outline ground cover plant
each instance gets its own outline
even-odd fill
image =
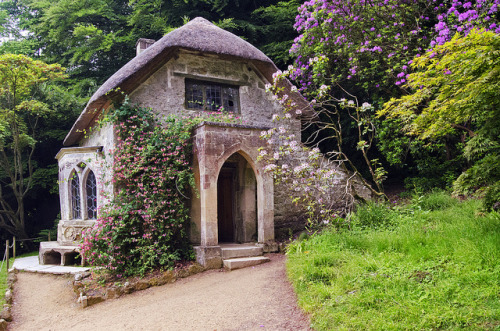
[[[486,213],[482,211],[481,202],[476,200],[459,201],[442,192],[414,197],[409,204],[400,206],[373,204],[361,206],[350,220],[350,229],[331,228],[316,236],[293,243],[288,250],[287,270],[297,294],[300,306],[311,315],[313,328],[320,330],[345,329],[380,330],[395,329],[453,329],[457,328],[494,329],[500,327],[500,265],[500,215],[496,212]]]

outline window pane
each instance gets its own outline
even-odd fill
[[[223,87],[223,106],[225,111],[230,112],[239,112],[238,102],[239,98],[238,88],[229,87],[225,87],[224,89]]]
[[[81,204],[80,189],[79,178],[78,176],[74,171],[71,177],[71,196],[72,214],[72,218],[75,219],[80,219],[81,217]]]
[[[221,87],[216,85],[207,85],[205,89],[206,93],[206,110],[216,111],[222,106],[221,97]]]
[[[91,170],[87,178],[86,185],[86,190],[87,198],[86,196],[87,206],[87,215],[89,219],[96,219],[97,217],[97,192],[96,179],[94,174]]]
[[[203,89],[201,85],[199,84],[194,83],[190,82],[186,82],[186,96],[187,108],[192,109],[203,109]]]
[[[202,109],[210,111],[220,111],[222,106],[224,111],[233,112],[239,112],[239,87],[211,82],[186,79],[185,86],[186,107],[189,109]]]

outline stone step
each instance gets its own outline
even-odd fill
[[[261,256],[258,256],[254,257],[250,257],[236,258],[228,259],[223,261],[224,267],[229,270],[233,270],[261,264],[269,261],[271,260],[267,257]]]
[[[257,256],[261,256],[263,253],[263,248],[255,245],[221,245],[222,259],[226,259],[246,257]]]

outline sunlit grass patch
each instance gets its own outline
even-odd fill
[[[390,226],[369,226],[365,223],[348,231],[337,232],[333,229],[291,246],[288,255],[288,272],[297,292],[300,305],[311,315],[313,327],[320,330],[341,329],[401,329],[472,328],[493,329],[500,326],[500,220],[498,213],[484,214],[480,213],[480,201],[459,202],[443,195],[431,197],[427,196],[404,207],[387,209],[387,217],[391,219]],[[379,216],[381,209],[375,209]]]
[[[7,289],[7,280],[8,272],[6,262],[4,260],[3,267],[0,271],[0,310],[3,308],[3,304],[5,304],[4,296]],[[30,256],[35,256],[39,253],[37,252],[33,252],[25,254],[24,254],[16,258],[18,258]],[[9,261],[9,265],[11,269],[12,267],[14,262],[14,258],[10,258]],[[1,266],[1,262],[0,260],[0,264]]]

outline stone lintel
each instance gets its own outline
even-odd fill
[[[55,157],[58,161],[59,160],[64,156],[68,154],[72,154],[93,153],[101,153],[103,149],[103,146],[91,146],[87,147],[73,147],[63,148],[59,151]]]

